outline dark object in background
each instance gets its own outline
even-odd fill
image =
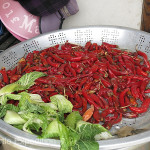
[[[150,33],[150,0],[143,0],[143,7],[142,11],[141,26],[141,30],[145,31]]]
[[[62,27],[63,22],[65,19],[66,18],[77,13],[79,10],[78,5],[76,1],[77,0],[28,0],[24,1],[22,0],[18,0],[18,1],[27,11],[36,16],[40,16],[40,20],[39,27],[40,33],[44,33],[49,32],[55,30],[61,29]]]
[[[17,39],[11,34],[10,33],[4,26],[3,29],[3,33],[4,34],[0,35],[0,52],[1,52],[14,45],[20,42],[18,39]]]
[[[60,9],[56,12],[52,14],[47,15],[40,17],[40,22],[39,26],[40,30],[40,33],[44,33],[55,30],[60,29],[62,29],[63,22],[65,19],[66,18],[77,13],[79,10],[78,5],[76,0],[69,0],[69,3]]]
[[[56,12],[64,6],[68,4],[69,0],[18,0],[21,5],[28,11],[32,14],[36,16],[43,16],[51,14]]]
[[[3,27],[4,29],[2,22],[0,20],[0,35],[4,34],[3,33]]]

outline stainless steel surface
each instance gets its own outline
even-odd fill
[[[28,53],[34,50],[41,50],[48,47],[58,44],[63,44],[68,40],[69,42],[84,45],[88,41],[96,42],[100,44],[104,41],[109,43],[116,44],[120,46],[120,48],[127,49],[134,52],[136,47],[139,50],[144,51],[150,58],[150,34],[148,33],[133,29],[113,26],[90,26],[88,27],[84,27],[73,29],[64,30],[60,30],[55,32],[48,33],[20,43],[12,47],[1,53],[0,58],[0,67],[4,66],[8,69],[16,65],[19,59]],[[60,141],[52,139],[45,139],[43,140],[39,139],[34,135],[29,134],[19,130],[5,123],[4,121],[0,120],[0,135],[1,139],[7,139],[11,140],[13,144],[20,142],[25,142],[25,145],[33,148],[38,146],[39,147],[56,149],[60,149]],[[109,140],[99,141],[100,149],[103,150],[113,150],[127,148],[129,149],[129,147],[134,149],[135,146],[138,147],[143,144],[146,145],[147,142],[150,142],[150,129],[148,131],[135,135],[123,138],[111,139]],[[148,112],[136,119],[124,119],[118,124],[113,126],[112,131],[113,133],[116,129],[126,125],[131,126],[135,128],[149,128],[150,124],[150,112]]]

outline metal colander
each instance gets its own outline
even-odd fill
[[[41,50],[48,47],[53,46],[57,44],[63,44],[68,40],[69,42],[78,44],[83,45],[88,41],[95,42],[101,45],[102,41],[110,43],[119,45],[120,48],[124,49],[128,49],[131,51],[135,51],[135,48],[144,52],[150,57],[150,34],[145,32],[133,29],[121,27],[109,26],[90,26],[88,27],[84,27],[72,29],[65,30],[61,30],[41,35],[32,39],[20,43],[12,47],[1,53],[0,58],[0,67],[6,67],[6,69],[9,69],[16,65],[19,59],[28,53],[34,50]],[[30,148],[34,149],[60,149],[60,141],[52,139],[39,139],[34,135],[29,134],[19,130],[15,128],[1,120],[0,121],[0,136],[2,140],[9,140],[12,145],[16,143],[21,146]],[[135,135],[123,138],[119,138],[99,141],[100,149],[103,150],[110,150],[108,149],[114,150],[132,146],[146,143],[150,141],[150,129],[148,131]],[[143,115],[135,119],[123,119],[120,123],[113,126],[111,132],[113,132],[117,129],[123,126],[130,126],[135,128],[142,129],[149,128],[150,124],[150,112],[148,112]]]

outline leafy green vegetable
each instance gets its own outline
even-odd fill
[[[33,131],[35,131],[39,132],[41,128],[43,130],[41,131],[45,133],[49,122],[48,121],[46,115],[42,114],[44,115],[39,115],[35,114],[24,124],[23,129],[23,130],[29,133],[33,134],[32,130]]]
[[[15,125],[15,124],[19,125],[17,124],[24,124],[26,121],[19,116],[18,113],[15,112],[10,110],[7,110],[6,114],[4,118],[5,119],[3,120],[9,124]]]
[[[0,96],[7,94],[9,94],[15,91],[16,91],[17,88],[21,88],[23,86],[16,84],[18,83],[11,83],[13,84],[9,84],[0,89]]]
[[[99,150],[99,144],[95,141],[87,141],[79,140],[73,148],[72,146],[72,150]]]
[[[68,113],[72,112],[72,110],[73,106],[71,102],[65,98],[65,96],[57,94],[58,95],[53,95],[55,96],[50,97],[51,103],[58,107],[58,110],[61,112]]]
[[[68,127],[69,132],[69,136],[70,144],[73,148],[74,147],[76,143],[80,140],[80,136],[77,131],[73,129]]]
[[[3,118],[6,114],[7,110],[11,110],[17,112],[19,111],[19,108],[11,104],[7,104],[5,105],[0,105],[0,118]]]
[[[43,132],[41,137],[44,138],[58,138],[59,136],[59,132],[58,123],[58,119],[57,121],[56,119],[52,121],[48,126],[45,132]]]
[[[41,72],[34,71],[34,72],[27,73],[24,75],[17,81],[11,84],[9,84],[0,89],[0,96],[11,93],[15,91],[25,90],[29,88],[33,85],[34,85],[34,81],[38,78],[47,75]]]
[[[106,136],[107,134],[107,138],[111,138],[112,137],[108,130],[99,124],[92,124],[84,121],[80,121],[77,123],[77,127],[76,129],[79,134],[80,134],[81,138],[81,139],[88,140],[95,140],[95,136],[99,134],[100,136],[101,134],[101,139],[103,138],[101,133],[104,132],[105,134],[104,133],[105,137],[104,137],[106,140]]]
[[[18,106],[20,107],[20,111],[22,111],[26,113],[30,113],[28,112],[32,113],[39,114],[45,113],[43,108],[35,104],[28,103],[30,102],[27,100],[25,102],[24,100],[24,105]]]
[[[14,127],[20,130],[23,130],[23,124],[18,124],[20,125],[13,125]]]
[[[77,132],[67,128],[64,124],[59,121],[59,120],[56,119],[54,120],[48,125],[47,129],[42,135],[43,138],[59,138],[61,142],[61,150],[68,150],[73,146],[74,146],[77,141],[78,141],[79,137],[77,133],[75,133]]]
[[[71,112],[66,118],[65,121],[65,125],[70,127],[74,129],[76,128],[76,125],[79,120],[82,120],[82,117],[78,111],[73,111],[75,112]]]
[[[18,87],[20,88],[17,88],[17,92],[19,90],[24,90],[30,88],[33,84],[34,86],[34,81],[39,78],[43,76],[46,76],[46,74],[42,72],[39,72],[35,71],[33,72],[27,73],[20,78],[19,80],[14,83],[16,83],[22,86],[22,88]]]
[[[0,96],[0,104],[5,105],[9,99],[18,100],[22,99],[21,98],[21,96],[16,94],[7,94]]]

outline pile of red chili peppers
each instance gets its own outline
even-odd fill
[[[28,53],[26,57],[25,57],[20,60],[15,68],[11,70],[7,70],[3,67],[0,71],[3,77],[0,82],[0,88],[10,83],[17,81],[23,74],[28,73],[34,71],[40,71],[45,73],[48,75],[46,77],[42,77],[36,80],[36,83],[28,91],[31,93],[35,93],[40,94],[44,102],[49,102],[50,98],[49,97],[59,93],[66,96],[70,100],[73,105],[73,110],[79,111],[82,116],[87,109],[88,109],[88,105],[94,105],[94,112],[92,116],[88,121],[94,123],[103,123],[103,126],[109,129],[115,124],[120,122],[122,119],[122,117],[129,118],[135,118],[139,116],[139,114],[146,112],[148,110],[150,102],[150,98],[145,95],[145,93],[150,93],[150,90],[147,86],[149,82],[150,78],[148,76],[150,69],[150,64],[147,56],[144,52],[140,51],[131,52],[124,50],[119,49],[117,45],[114,45],[104,42],[100,45],[96,43],[87,42],[85,46],[81,46],[67,42],[62,45],[58,45],[45,49],[41,51],[33,51],[32,53]],[[10,100],[9,102],[17,105],[17,101]],[[140,106],[137,101],[141,102]]]

